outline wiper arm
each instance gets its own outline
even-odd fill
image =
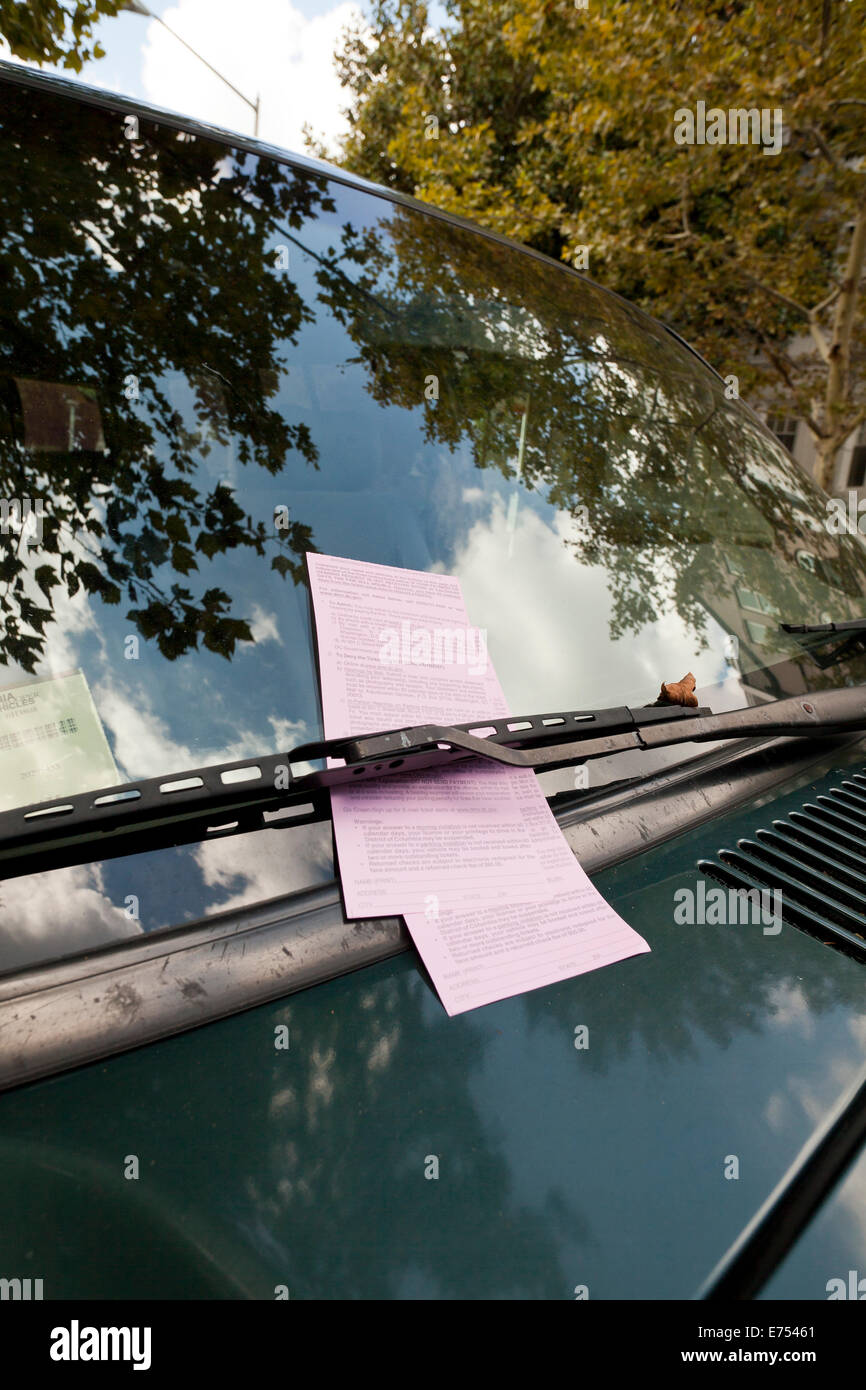
[[[866,649],[866,617],[857,619],[819,624],[803,624],[779,623],[780,630],[800,641],[810,660],[821,669],[826,669],[856,655],[861,655]],[[818,651],[836,638],[840,639],[831,649]]]
[[[779,624],[781,630],[794,635],[831,635],[837,633],[861,632],[866,631],[866,618],[857,618],[857,619],[819,624],[799,624],[783,623]]]
[[[473,757],[507,766],[548,771],[623,752],[726,739],[787,736],[816,737],[866,729],[866,685],[790,698],[715,715],[710,710],[675,707],[619,708],[581,713],[519,717],[449,726],[430,724],[348,738],[326,740],[299,746],[287,755],[273,754],[99,790],[0,813],[0,861],[70,848],[79,861],[118,853],[117,840],[163,827],[170,844],[205,838],[232,817],[231,831],[264,828],[270,815],[311,801],[315,804],[331,787],[444,766]],[[328,758],[345,760],[338,766],[294,775],[291,765]],[[28,872],[16,865],[12,872]]]
[[[696,711],[675,707],[624,708],[499,719],[447,727],[427,726],[371,736],[396,740],[387,760],[372,755],[361,767],[349,740],[333,740],[297,747],[287,754],[275,754],[205,767],[95,790],[0,812],[0,877],[32,871],[30,857],[37,854],[56,863],[70,864],[136,850],[200,841],[220,834],[259,829],[281,818],[295,825],[329,815],[329,788],[353,782],[360,775],[378,777],[397,772],[431,767],[498,748],[520,749],[630,730],[662,722],[679,721]],[[296,774],[292,765],[328,758],[346,758],[347,766]],[[309,815],[297,811],[312,803]],[[135,846],[123,843],[132,837],[138,837]]]
[[[295,751],[308,757],[331,756],[345,757],[354,775],[369,771],[381,775],[381,764],[374,761],[399,755],[403,739],[412,751],[437,747],[437,752],[429,754],[433,766],[456,756],[474,755],[505,765],[547,771],[622,752],[641,751],[687,743],[751,737],[816,737],[866,729],[866,686],[857,686],[784,699],[714,715],[706,709],[644,710],[631,712],[635,715],[659,715],[663,718],[637,721],[634,729],[595,736],[596,730],[587,730],[576,740],[544,740],[540,746],[510,747],[456,728],[425,726],[376,735],[312,744]]]

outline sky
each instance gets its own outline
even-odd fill
[[[261,95],[259,137],[292,151],[304,151],[303,127],[306,123],[333,153],[336,138],[346,127],[341,111],[348,103],[348,94],[340,89],[333,57],[342,29],[362,16],[358,0],[185,0],[146,0],[147,6],[252,101]],[[102,22],[95,33],[107,56],[83,67],[79,80],[239,132],[253,134],[253,111],[155,20],[125,12]],[[441,22],[445,14],[434,4],[430,17]],[[8,49],[0,38],[0,57],[9,59]]]

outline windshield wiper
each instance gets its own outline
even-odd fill
[[[322,800],[332,787],[450,765],[474,757],[505,766],[547,771],[629,751],[638,752],[692,742],[785,736],[816,737],[866,729],[866,685],[784,699],[715,715],[707,709],[656,706],[516,717],[449,726],[428,724],[348,738],[324,740],[299,746],[286,755],[272,754],[88,792],[0,813],[0,860],[15,860],[11,873],[28,872],[17,863],[33,854],[65,851],[63,863],[116,855],[118,838],[144,837],[135,849],[151,847],[146,837],[155,829],[163,831],[162,845],[212,837],[215,833],[264,828],[289,813],[291,824],[322,817]],[[341,765],[295,774],[291,765],[326,759],[343,759]],[[292,809],[310,804],[311,815],[291,817]]]
[[[783,623],[779,625],[782,631],[795,635],[800,634],[817,635],[866,631],[866,618],[857,618],[857,619],[817,624],[799,624]]]
[[[361,774],[367,778],[429,768],[477,754],[491,756],[498,747],[507,761],[511,750],[554,746],[600,734],[610,735],[660,723],[678,722],[697,712],[676,706],[633,709],[624,706],[602,710],[514,717],[450,726],[427,725],[363,737],[395,741],[387,757],[358,755],[352,745],[365,740],[337,739],[303,745],[284,753],[213,765],[36,803],[0,813],[0,861],[72,849],[58,862],[71,863],[124,851],[113,848],[121,837],[139,836],[145,849],[154,843],[153,831],[163,829],[160,845],[183,843],[287,821],[297,824],[329,815],[329,788],[354,782]],[[301,773],[292,770],[296,765],[330,758],[345,760],[346,765]],[[95,840],[103,841],[92,854],[75,854],[75,849],[85,850]],[[28,872],[15,866],[4,873]]]
[[[807,653],[810,660],[821,669],[826,669],[856,655],[862,655],[866,648],[866,617],[857,619],[817,624],[803,624],[779,623],[780,630],[795,638]],[[831,643],[835,644],[827,650],[819,650],[827,647]]]

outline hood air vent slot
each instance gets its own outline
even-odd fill
[[[783,922],[806,932],[845,953],[866,961],[866,773],[856,773],[835,788],[782,819],[772,821],[772,827],[757,830],[753,839],[738,840],[737,849],[720,849],[715,860],[700,860],[697,867],[707,877],[729,889],[780,891],[779,914]]]

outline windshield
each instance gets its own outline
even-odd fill
[[[651,702],[663,682],[694,672],[700,701],[717,711],[806,688],[798,646],[777,624],[862,615],[866,556],[860,537],[828,533],[824,501],[776,443],[696,357],[643,315],[566,270],[433,216],[298,167],[150,121],[6,83],[0,117],[3,230],[0,254],[0,761],[3,808],[38,800],[22,760],[22,736],[53,741],[55,785],[68,792],[281,750],[322,734],[304,552],[312,551],[457,576],[514,714]],[[0,969],[312,886],[333,876],[330,826],[318,824],[10,878],[0,886]],[[849,666],[807,672],[811,686],[851,680]],[[52,711],[32,732],[25,712],[35,690]]]

